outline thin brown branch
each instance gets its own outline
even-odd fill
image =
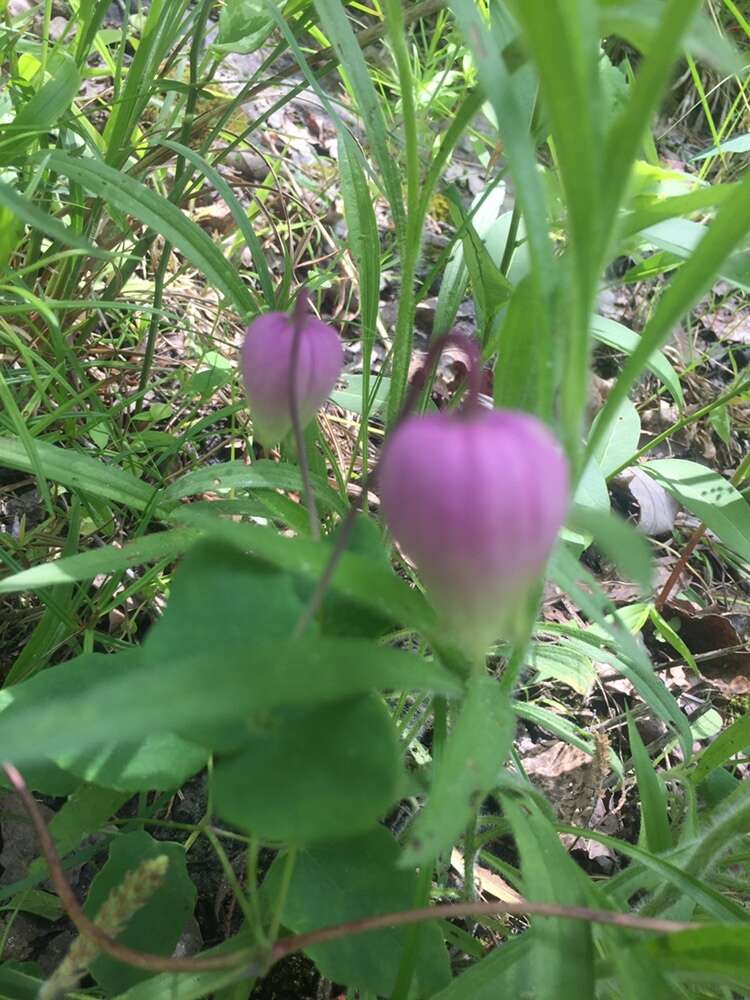
[[[271,952],[271,961],[275,962],[293,952],[324,942],[376,930],[411,924],[431,919],[443,919],[473,916],[495,916],[503,914],[555,917],[617,926],[623,928],[666,934],[698,929],[700,924],[645,917],[632,914],[539,902],[522,901],[517,903],[506,902],[484,903],[442,904],[372,917],[324,928],[304,934],[283,938],[274,945]]]
[[[655,600],[655,609],[660,612],[664,608],[687,565],[693,553],[707,531],[707,526],[703,521],[694,531],[673,568],[669,576]]]
[[[65,910],[80,934],[92,940],[101,951],[126,964],[153,972],[194,972],[258,966],[258,972],[267,965],[255,949],[245,949],[225,955],[200,958],[175,958],[138,951],[119,943],[88,918],[78,902],[65,876],[57,850],[39,809],[20,772],[11,763],[4,763],[2,767],[12,786],[19,796],[30,818],[38,837],[53,883]]]

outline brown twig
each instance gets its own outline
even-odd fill
[[[265,964],[255,949],[245,949],[225,955],[200,958],[175,958],[138,951],[119,943],[89,919],[78,902],[65,876],[56,847],[37,805],[19,771],[11,763],[4,763],[2,767],[13,788],[19,796],[33,824],[50,871],[51,878],[65,910],[80,934],[94,941],[101,951],[129,965],[154,972],[192,972],[228,969],[243,965],[264,968]]]
[[[516,902],[444,904],[370,917],[284,938],[276,942],[268,952],[262,953],[255,949],[243,949],[226,955],[201,958],[172,958],[138,951],[118,943],[86,916],[67,881],[53,840],[36,803],[19,771],[11,763],[3,763],[3,769],[29,815],[36,832],[54,884],[66,912],[80,933],[94,941],[101,951],[127,964],[153,972],[192,972],[239,968],[251,969],[254,975],[261,973],[285,956],[323,942],[385,928],[408,925],[432,919],[505,914],[554,917],[599,923],[656,933],[673,933],[699,928],[700,924],[645,917],[584,907],[571,907],[550,903],[522,901]]]
[[[299,359],[303,328],[309,307],[309,293],[303,288],[299,293],[292,318],[293,330],[289,369],[289,383],[288,387],[291,419],[302,483],[305,504],[308,515],[311,537],[317,542],[320,537],[320,525],[314,491],[310,477],[310,472],[303,427],[301,422],[299,406]]]
[[[431,919],[508,914],[523,916],[527,915],[563,918],[617,926],[629,929],[669,934],[700,928],[700,924],[645,917],[617,912],[539,902],[522,901],[517,903],[505,902],[452,904],[448,903],[367,918],[280,939],[271,949],[271,961],[275,962],[293,952],[327,941],[386,928],[411,924]]]
[[[694,531],[654,602],[655,609],[660,612],[664,608],[687,565],[693,553],[704,536],[707,530],[707,525],[703,521]]]

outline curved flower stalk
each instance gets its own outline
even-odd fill
[[[483,650],[510,625],[513,614],[546,563],[565,517],[569,501],[568,468],[562,449],[547,428],[533,416],[516,411],[483,409],[477,400],[477,377],[474,371],[464,411],[405,417],[388,438],[381,460],[378,478],[382,511],[393,536],[417,567],[447,631],[475,651]]]
[[[296,406],[300,427],[306,426],[328,397],[342,370],[343,352],[340,340],[334,329],[308,312],[308,296],[303,291],[292,316],[279,312],[272,312],[258,317],[248,326],[241,350],[242,375],[252,412],[254,432],[257,439],[266,446],[276,444],[294,427]]]

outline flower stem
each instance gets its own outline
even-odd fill
[[[303,288],[298,295],[293,317],[293,337],[290,364],[289,387],[290,410],[293,430],[297,451],[305,504],[308,514],[311,537],[317,541],[320,537],[320,525],[315,498],[314,490],[312,486],[305,440],[299,412],[298,371],[302,328],[309,308],[309,295]]]

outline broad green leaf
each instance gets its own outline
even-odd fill
[[[106,164],[90,158],[78,157],[58,150],[45,154],[45,162],[50,167],[104,200],[112,207],[135,217],[161,235],[183,253],[243,318],[256,312],[255,304],[251,295],[235,268],[218,247],[202,229],[176,206],[129,175]]]
[[[641,836],[647,849],[655,854],[660,854],[672,847],[672,837],[667,810],[667,803],[664,789],[643,743],[637,728],[633,722],[632,717],[628,716],[628,729],[630,748],[635,768],[641,809]]]
[[[94,917],[111,892],[120,886],[126,874],[136,869],[143,861],[165,855],[170,862],[163,882],[146,904],[133,915],[118,938],[120,942],[132,948],[157,954],[170,955],[195,904],[197,892],[187,873],[185,851],[182,845],[166,841],[158,841],[142,831],[117,836],[111,843],[109,858],[92,882],[84,908],[90,918]],[[148,972],[119,962],[107,956],[100,956],[92,965],[91,972],[99,984],[111,996],[149,977]]]
[[[360,374],[352,374],[346,373],[341,377],[345,388],[334,390],[331,394],[330,398],[333,402],[347,410],[359,415],[363,413],[364,377]],[[386,376],[379,380],[377,387],[372,395],[372,404],[369,408],[369,414],[378,415],[386,404],[390,388],[390,379]]]
[[[637,409],[630,399],[626,399],[609,425],[605,434],[599,439],[593,455],[605,478],[607,478],[622,467],[638,449],[641,430],[641,422]],[[596,419],[592,426],[596,427]]]
[[[435,615],[422,596],[393,573],[372,560],[352,552],[345,552],[340,559],[331,581],[331,588],[357,602],[362,603],[429,636],[435,627]],[[183,508],[174,514],[180,522],[203,530],[207,536],[222,540],[258,558],[303,577],[317,581],[328,565],[329,551],[326,547],[303,538],[282,538],[276,532],[257,525],[225,522],[209,515]]]
[[[110,546],[94,549],[35,566],[0,580],[0,593],[9,593],[27,590],[33,590],[76,581],[92,579],[99,574],[109,574],[163,559],[175,558],[183,553],[200,537],[200,533],[189,528],[177,528],[141,537],[126,543],[121,547]]]
[[[63,485],[129,506],[136,510],[143,510],[151,504],[155,489],[123,470],[67,448],[60,447],[35,439],[35,447],[46,477]],[[18,439],[0,436],[0,465],[31,473],[33,469],[28,455]]]
[[[208,760],[208,750],[170,733],[158,733],[147,737],[143,742],[132,744],[124,742],[104,746],[92,752],[62,754],[56,759],[59,765],[84,780],[108,788],[132,793],[141,791],[160,790],[171,791],[180,787],[185,781],[203,768]]]
[[[606,317],[595,315],[591,318],[591,332],[595,339],[615,349],[630,355],[638,347],[640,340],[639,335],[623,325]],[[661,350],[656,350],[644,363],[646,368],[659,378],[680,405],[684,405],[684,396],[678,374]]]
[[[750,713],[746,713],[738,718],[725,730],[698,756],[695,769],[691,773],[691,780],[696,784],[704,780],[709,773],[722,765],[733,756],[746,750],[750,745]]]
[[[573,501],[574,506],[582,510],[588,510],[605,513],[610,510],[610,500],[605,478],[596,460],[592,457],[585,467],[577,485]]]
[[[512,743],[515,727],[515,717],[494,678],[479,676],[472,679],[455,723],[450,732],[446,746],[435,768],[434,778],[427,801],[414,823],[400,863],[405,867],[431,863],[457,840],[483,799],[496,784]]]
[[[269,14],[264,0],[229,0],[222,9],[219,18],[218,37],[212,46],[218,51],[248,54],[257,50],[263,43],[273,28],[273,19]]]
[[[283,924],[297,934],[318,928],[374,915],[403,911],[414,905],[417,886],[416,873],[398,868],[399,847],[389,830],[376,827],[363,836],[314,847],[301,852],[297,860],[282,915]],[[391,928],[313,946],[305,950],[325,977],[374,996],[391,996],[403,950],[409,935],[409,928]],[[431,922],[422,927],[416,968],[417,996],[429,997],[445,986],[450,978],[448,955],[437,923]],[[284,861],[281,857],[273,865],[263,885],[263,896],[270,901],[279,891]]]
[[[374,690],[424,690],[455,697],[461,690],[456,679],[437,665],[403,652],[377,646],[366,640],[303,639],[263,641],[237,648],[226,643],[218,659],[213,645],[189,652],[179,651],[133,669],[133,658],[88,653],[52,669],[57,677],[55,698],[41,703],[36,697],[40,674],[8,690],[10,702],[0,715],[0,756],[21,766],[59,755],[81,753],[117,743],[131,744],[156,734],[174,731],[193,741],[208,734],[209,742],[235,743],[243,738],[251,721],[284,706],[328,705]]]
[[[373,695],[316,707],[286,708],[269,714],[255,725],[236,754],[218,759],[213,772],[213,800],[218,816],[263,839],[301,845],[363,833],[374,826],[393,803],[397,793],[400,751],[396,729],[382,699]]]
[[[521,803],[504,794],[502,798],[504,813],[511,826],[521,861],[524,897],[528,899],[573,905],[590,905],[589,895],[585,888],[585,879],[562,845],[552,824],[529,796]],[[591,927],[588,923],[562,919],[532,918],[530,967],[532,992],[539,997],[555,997],[561,1000],[583,1000],[594,996],[594,954]]]
[[[734,550],[744,560],[750,563],[750,505],[733,485],[717,473],[698,463],[681,459],[660,459],[643,463],[642,468],[689,510],[707,524],[727,546]]]
[[[0,968],[0,997],[4,1000],[38,1000],[39,991],[43,984],[43,980],[22,969],[13,968],[11,962],[5,962]]]
[[[592,660],[578,650],[568,647],[563,644],[538,643],[531,647],[530,665],[536,672],[539,682],[552,678],[570,687],[581,695],[587,695],[593,686],[597,675]]]
[[[665,10],[666,0],[600,0],[600,33],[603,37],[614,34],[620,36],[642,51],[652,48],[653,37]],[[699,10],[696,16],[688,24],[683,38],[684,48],[697,59],[705,62],[723,74],[732,75],[741,75],[744,69],[742,57],[726,35],[719,31],[708,11]]]

